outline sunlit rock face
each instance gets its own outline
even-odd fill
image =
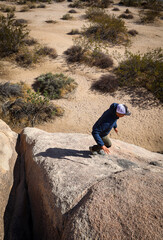
[[[162,239],[163,235],[161,222],[163,211],[162,203],[163,195],[163,155],[150,152],[140,147],[117,140],[112,140],[113,144],[110,155],[98,155],[92,156],[88,149],[90,145],[94,144],[94,141],[90,135],[69,133],[48,133],[35,128],[25,128],[20,137],[19,150],[21,161],[25,161],[25,176],[28,192],[33,228],[33,239],[60,239],[64,240],[79,239],[130,239]]]
[[[13,171],[17,156],[17,154],[15,150],[17,138],[17,134],[10,129],[6,123],[1,120],[0,121],[0,239],[4,239],[4,213],[8,202],[9,196],[13,183]]]

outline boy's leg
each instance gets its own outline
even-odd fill
[[[102,137],[102,139],[106,147],[110,148],[112,144],[110,139],[109,139],[108,135],[104,137]],[[101,146],[97,145],[93,145],[95,146],[90,147],[90,151],[93,152],[97,152],[97,153],[101,151],[101,149],[102,151]]]
[[[112,144],[110,139],[109,139],[108,135],[104,137],[102,137],[102,139],[106,147],[110,148]]]

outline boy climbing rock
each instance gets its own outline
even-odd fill
[[[127,106],[123,104],[121,104],[113,103],[108,110],[106,110],[93,126],[92,134],[97,144],[91,147],[89,147],[90,151],[94,154],[109,154],[110,150],[108,149],[110,148],[112,144],[108,136],[108,135],[112,128],[114,128],[115,132],[118,133],[117,124],[117,120],[122,117],[126,115],[131,115],[131,114],[128,110]]]

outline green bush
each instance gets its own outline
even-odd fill
[[[13,12],[17,9],[16,8],[15,6],[12,6],[0,5],[0,11],[8,13]]]
[[[49,99],[45,96],[41,96],[39,92],[36,93],[22,84],[14,84],[6,83],[0,85],[0,110],[1,116],[3,120],[7,122],[11,127],[15,126],[24,127],[29,126],[33,126],[36,124],[52,119],[56,116],[60,116],[63,115],[63,109],[50,103]],[[2,102],[1,100],[2,98],[3,100]]]
[[[64,20],[70,20],[74,18],[68,13],[64,15],[63,15],[61,19]]]
[[[126,52],[126,60],[122,61],[117,69],[115,69],[115,73],[117,74],[119,82],[119,86],[140,87],[144,87],[150,91],[157,97],[162,101],[163,101],[163,51],[160,47],[159,49],[152,50],[144,54],[133,54],[129,52]]]
[[[112,16],[107,15],[104,11],[103,14],[95,16],[95,17],[91,19],[92,23],[88,27],[84,27],[83,31],[83,35],[96,41],[101,41],[101,40],[112,43],[113,44],[127,43],[129,41],[127,35],[127,30],[125,26],[125,24],[123,20],[115,17],[114,15]]]
[[[77,87],[77,83],[72,78],[64,76],[63,74],[56,74],[48,73],[46,74],[40,75],[40,76],[36,78],[34,83],[33,86],[34,90],[39,92],[44,95],[45,94],[51,99],[58,99],[65,96],[68,93],[72,91]]]
[[[16,21],[13,15],[9,15],[8,13],[7,17],[2,16],[1,18],[0,16],[0,55],[1,57],[8,56],[13,53],[19,52],[18,51],[20,47],[23,43],[23,41],[28,34],[28,29],[27,31],[26,25],[22,24],[20,26],[16,26],[15,21]]]

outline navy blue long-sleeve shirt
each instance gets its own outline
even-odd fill
[[[104,112],[102,116],[98,119],[96,123],[94,124],[92,134],[94,138],[98,145],[103,146],[104,144],[102,137],[103,137],[109,134],[109,133],[113,127],[116,128],[117,128],[117,119],[119,119],[119,118],[116,114],[116,109],[118,105],[117,103],[112,103],[114,104],[111,104],[110,108]]]

